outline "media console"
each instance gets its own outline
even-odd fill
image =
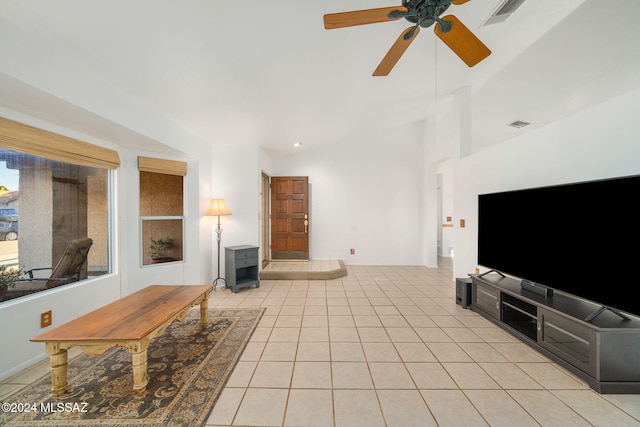
[[[472,281],[472,300],[471,309],[509,332],[588,383],[591,388],[600,393],[640,393],[640,319],[633,317],[624,319],[612,312],[603,311],[589,321],[585,320],[591,317],[601,306],[571,295],[556,291],[549,298],[521,287],[522,281],[497,273],[470,276]]]

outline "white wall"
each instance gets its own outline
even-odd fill
[[[483,193],[640,174],[640,122],[637,116],[640,109],[640,89],[639,89],[576,114],[558,122],[460,160],[457,164],[455,182],[456,186],[455,201],[456,217],[466,219],[467,228],[456,228],[454,277],[463,277],[475,271],[477,258],[477,195]],[[612,233],[625,231],[612,225]]]
[[[384,134],[364,135],[358,140],[321,149],[302,152],[273,160],[272,176],[308,176],[310,184],[310,258],[315,259],[343,259],[346,264],[375,265],[411,265],[422,264],[422,238],[420,226],[422,214],[423,164],[423,145],[424,123],[420,123],[400,129],[390,129]],[[355,249],[355,255],[350,254],[350,248]]]
[[[231,216],[224,216],[220,217],[222,232],[220,255],[220,275],[224,278],[225,246],[248,245],[260,246],[260,211],[261,171],[265,164],[264,154],[257,146],[239,145],[222,145],[213,145],[211,157],[211,198],[223,198],[231,212]],[[217,227],[217,217],[207,217],[207,221],[212,234],[213,252],[211,262],[214,279],[217,275],[217,248],[215,228]]]

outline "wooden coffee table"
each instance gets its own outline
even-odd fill
[[[53,394],[58,396],[64,393],[67,387],[67,348],[76,347],[93,356],[99,355],[115,345],[126,348],[132,353],[133,388],[136,393],[145,392],[147,383],[147,350],[150,340],[162,334],[174,320],[182,321],[192,306],[200,305],[201,324],[206,325],[208,321],[208,299],[213,285],[185,286],[152,285],[31,339],[34,342],[44,342],[50,358],[52,389]]]

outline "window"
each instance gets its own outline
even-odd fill
[[[147,265],[179,261],[183,260],[183,239],[184,216],[183,177],[186,173],[186,163],[145,157],[139,157],[140,181],[140,210],[142,237],[142,264]]]
[[[33,270],[33,279],[20,280],[6,290],[0,301],[17,298],[111,272],[110,231],[112,169],[119,165],[119,159],[116,152],[5,119],[0,118],[0,265],[4,272],[20,269],[25,271]]]

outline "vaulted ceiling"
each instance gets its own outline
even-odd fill
[[[473,144],[476,150],[543,126],[619,94],[640,87],[640,57],[637,46],[640,39],[640,2],[636,0],[614,0],[615,7],[606,7],[598,0],[527,0],[502,23],[482,25],[503,0],[472,0],[462,5],[452,5],[447,12],[455,15],[491,49],[492,55],[470,69],[426,27],[387,77],[372,77],[372,72],[401,32],[412,24],[403,20],[330,30],[323,28],[323,14],[396,5],[384,0],[247,0],[235,3],[206,0],[0,0],[0,105],[102,138],[120,137],[124,144],[144,144],[164,137],[152,130],[154,122],[212,144],[258,144],[274,155],[291,152],[293,142],[303,143],[301,149],[313,149],[326,144],[338,144],[388,129],[437,117],[441,138],[448,138],[453,95],[463,87],[470,94]],[[517,130],[507,125],[518,119],[532,124]]]

